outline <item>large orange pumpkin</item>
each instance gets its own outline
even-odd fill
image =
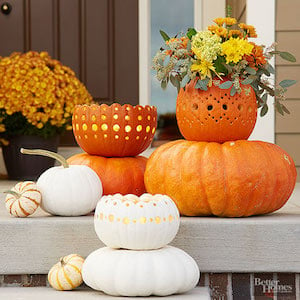
[[[145,193],[144,178],[144,173],[147,160],[144,156],[117,158],[109,158],[98,156],[94,156],[84,153],[72,156],[68,159],[68,163],[72,165],[86,165],[93,169],[98,175],[102,183],[103,189],[103,195],[106,195],[119,193],[123,195],[128,194],[134,194],[139,196]]]
[[[198,141],[217,142],[221,143],[226,141],[243,139],[247,139],[253,130],[256,122],[257,112],[256,96],[254,91],[250,85],[241,85],[242,89],[240,94],[236,93],[234,96],[230,96],[230,90],[220,88],[214,84],[205,91],[195,88],[195,83],[193,81],[186,86],[185,90],[181,89],[177,98],[176,115],[179,128],[183,136],[188,140]]]
[[[157,119],[157,112],[155,106],[142,106],[138,105],[134,107],[128,104],[122,105],[115,103],[110,106],[105,104],[99,105],[94,104],[90,105],[79,105],[75,107],[72,120],[74,135],[78,144],[83,150],[89,154],[110,157],[117,157],[136,156],[145,150],[150,144],[153,138],[156,129]]]
[[[154,194],[165,194],[171,197],[176,203],[181,214],[188,216],[204,216],[213,215],[225,217],[238,217],[270,213],[282,207],[290,196],[294,188],[296,180],[296,171],[294,163],[291,157],[277,145],[258,141],[245,141],[225,142],[224,144],[178,140],[163,145],[154,151],[148,160],[145,175],[145,184],[148,192]]]

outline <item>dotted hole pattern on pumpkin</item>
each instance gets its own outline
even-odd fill
[[[250,114],[254,110],[251,104],[247,103],[247,98],[245,101],[245,97],[240,94],[236,94],[234,101],[232,101],[233,97],[226,93],[219,98],[212,95],[214,94],[209,94],[205,97],[200,98],[198,102],[191,102],[191,111],[199,116],[198,111],[204,108],[206,113],[202,114],[200,118],[198,117],[201,125],[203,125],[210,119],[217,123],[222,121],[229,122],[230,125],[233,125],[236,120],[241,119],[242,126],[256,121]],[[188,123],[191,128],[193,125],[193,121],[188,120],[188,118],[184,117],[184,121]],[[185,102],[182,106],[182,110],[186,110],[186,105]]]
[[[139,224],[154,223],[159,224],[163,222],[167,222],[171,223],[174,221],[179,219],[179,217],[178,216],[174,216],[171,214],[165,217],[158,216],[148,217],[142,216],[138,218],[121,217],[117,217],[113,214],[111,214],[107,215],[101,212],[101,213],[96,214],[94,218],[99,220],[101,221],[116,222],[120,222],[126,225],[130,224],[131,223],[141,223]]]
[[[73,126],[74,133],[77,139],[88,139],[89,137],[97,139],[102,135],[104,139],[107,139],[111,134],[115,140],[120,140],[122,136],[128,142],[130,139],[139,140],[143,139],[145,141],[150,138],[155,134],[157,117],[153,115],[153,110],[148,105],[144,108],[140,106],[135,107],[139,114],[136,117],[139,124],[134,127],[127,122],[132,122],[134,117],[128,114],[133,108],[129,106],[124,105],[126,114],[122,116],[120,112],[121,107],[115,106],[112,110],[114,111],[111,120],[108,119],[107,106],[103,105],[100,113],[92,112],[90,115],[84,113],[79,117],[80,112],[74,112],[73,121],[74,119]],[[120,124],[124,121],[125,125],[121,128]],[[86,107],[84,107],[82,112],[86,112]],[[77,123],[79,119],[83,122]],[[89,128],[93,133],[91,136]],[[91,120],[93,122],[87,122],[87,120]],[[124,120],[120,119],[124,117]]]

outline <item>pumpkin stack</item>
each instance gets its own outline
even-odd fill
[[[72,123],[74,135],[78,144],[86,153],[78,154],[68,159],[68,163],[76,165],[86,165],[93,169],[98,175],[103,185],[103,194],[107,195],[116,193],[141,195],[145,192],[144,175],[147,159],[142,156],[137,156],[149,146],[156,130],[157,118],[157,112],[154,106],[133,106],[126,104],[122,106],[117,102],[109,106],[105,104],[99,105],[94,104],[90,105],[80,105],[76,106],[73,114]]]
[[[86,259],[83,265],[82,274],[84,282],[93,289],[102,291],[108,294],[116,296],[147,296],[151,295],[164,296],[177,293],[183,293],[195,287],[199,280],[200,273],[196,262],[185,252],[175,247],[167,246],[176,236],[179,226],[179,213],[175,204],[168,196],[144,194],[140,197],[132,194],[127,195],[115,194],[116,195],[103,196],[97,205],[94,218],[95,229],[99,238],[107,247],[101,248],[91,253]]]
[[[294,188],[296,180],[296,170],[295,165],[291,157],[277,145],[260,141],[247,141],[255,125],[257,112],[255,93],[250,85],[243,86],[241,92],[230,96],[230,89],[221,89],[214,84],[205,91],[195,88],[195,82],[191,81],[186,87],[181,89],[178,95],[176,111],[177,120],[180,131],[187,140],[179,140],[163,145],[153,152],[148,161],[145,173],[145,184],[148,192],[154,194],[165,194],[171,197],[176,203],[181,215],[192,216],[207,216],[212,215],[224,217],[240,217],[270,213],[279,209],[287,202]]]

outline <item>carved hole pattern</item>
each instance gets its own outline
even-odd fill
[[[206,106],[207,116],[205,116],[203,120],[200,120],[201,125],[204,125],[206,121],[210,118],[217,123],[223,120],[229,121],[231,126],[237,119],[242,118],[242,114],[250,113],[254,110],[251,105],[247,105],[243,100],[241,100],[242,95],[237,95],[237,99],[233,102],[229,102],[233,98],[228,94],[226,93],[219,98],[219,99],[211,94],[207,96],[200,99],[200,103],[204,104],[208,103]],[[192,112],[201,109],[199,103],[193,102],[191,105]],[[232,118],[226,115],[233,109],[237,109],[239,113]],[[242,119],[240,123],[244,124],[255,121],[248,115],[246,120]],[[221,112],[219,109],[217,113],[221,115],[216,115],[216,109],[221,107]],[[183,110],[185,110],[185,104],[183,104]],[[187,122],[192,122],[189,120],[184,120]],[[241,104],[239,101],[243,101]]]
[[[96,125],[97,119],[96,115],[92,115],[90,119],[94,122],[91,126],[92,131],[96,133],[100,129],[103,133],[103,137],[106,139],[109,136],[104,132],[108,131],[109,127],[108,123],[105,122],[107,120],[107,116],[103,112],[100,117],[101,121],[105,121],[101,124]],[[148,125],[144,127],[141,125],[137,125],[135,129],[138,133],[142,132],[144,129],[146,133],[152,132],[150,134],[155,134],[156,128],[154,127],[152,128]],[[112,124],[112,130],[117,133],[121,130],[120,125],[116,124]],[[119,118],[118,112],[119,108],[114,107],[115,112],[113,116],[113,120],[118,120]],[[125,133],[129,133],[133,130],[132,126],[126,125],[124,129]],[[82,131],[87,131],[89,126],[85,123],[82,123]],[[80,125],[76,122],[73,126],[74,130],[78,131],[80,129]],[[137,120],[142,122],[143,116],[138,114]],[[130,121],[130,116],[126,114],[124,118],[126,121]],[[86,115],[82,115],[81,118],[82,121],[86,121]],[[149,121],[151,121],[151,116],[147,115],[145,118]],[[74,120],[78,120],[78,115],[74,114]],[[117,140],[120,136],[117,134],[115,134],[114,137]],[[124,136],[125,140],[130,140],[129,136]],[[83,137],[88,140],[88,135],[86,133]],[[92,136],[96,139],[98,138],[97,133]],[[140,137],[138,134],[135,139],[139,141]],[[126,111],[130,111],[131,109],[130,107],[126,107]],[[198,105],[196,103],[194,109],[198,109]],[[79,139],[83,138],[79,135],[76,136]],[[153,117],[153,121],[156,122],[156,117]],[[143,109],[139,106],[138,109],[140,111]],[[144,140],[145,140],[149,137],[145,135]],[[104,106],[103,111],[106,111],[106,108]],[[147,110],[150,111],[150,109],[148,106]],[[86,111],[86,108],[83,110]]]

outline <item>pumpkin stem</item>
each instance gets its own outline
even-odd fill
[[[10,194],[14,196],[18,199],[22,196],[21,194],[15,191],[11,190],[6,190],[8,191],[3,191],[3,193],[8,194]]]
[[[64,267],[66,264],[65,260],[64,262],[64,257],[61,257],[60,260],[61,267]]]
[[[54,159],[58,161],[59,161],[64,168],[68,168],[69,166],[65,158],[57,153],[46,150],[38,149],[27,149],[21,148],[20,151],[23,154],[35,155],[39,155],[49,157]]]

